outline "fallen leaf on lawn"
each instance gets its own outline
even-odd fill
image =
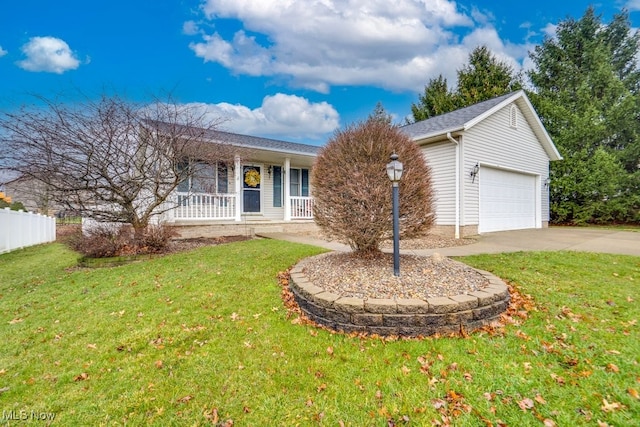
[[[612,427],[611,425],[605,422],[600,421],[602,420],[597,420],[598,427]]]
[[[218,409],[216,408],[214,408],[210,411],[212,412],[205,412],[205,418],[209,419],[210,420],[212,424],[217,425],[219,420]]]
[[[633,388],[629,388],[627,391],[632,397],[636,399],[640,399],[640,398],[639,394],[637,390]]]
[[[321,385],[317,387],[317,391],[320,392],[325,391],[327,387],[326,383],[322,383]]]
[[[549,419],[545,419],[543,422],[543,425],[546,427],[556,427],[557,425],[553,420]]]
[[[546,400],[539,394],[537,394],[534,399],[535,399],[535,401],[541,404],[546,404]]]
[[[2,375],[6,374],[7,371],[4,369],[0,369],[0,375]]]
[[[532,368],[532,367],[531,363],[527,362],[525,362],[523,363],[525,371],[527,374]]]
[[[22,322],[24,320],[21,318],[15,318],[8,322],[8,323],[12,325],[15,324]]]
[[[163,367],[163,363],[162,360],[157,360],[154,364],[157,369],[161,369]]]
[[[92,349],[97,349],[97,345],[95,344],[89,344],[88,343],[87,348]]]
[[[313,406],[313,401],[312,399],[308,399],[305,404],[308,407]]]
[[[612,363],[610,363],[607,365],[607,369],[609,372],[618,373],[619,373],[619,369],[618,366]]]
[[[559,385],[565,385],[565,379],[561,376],[552,373],[551,376],[551,378],[555,380]]]
[[[329,346],[331,347],[328,347],[326,351],[328,355],[333,356],[334,352],[334,351],[333,347]]]
[[[524,411],[526,412],[528,410],[534,407],[534,403],[532,399],[528,398],[526,398],[518,402],[518,406]]]
[[[86,373],[82,373],[73,378],[75,382],[87,380],[89,377],[90,376]]]
[[[239,319],[241,317],[235,312],[233,312],[230,317],[232,321],[235,321]]]
[[[487,392],[486,391],[483,395],[483,396],[486,400],[491,401],[494,399],[495,395],[491,393]]]
[[[404,364],[401,368],[401,372],[405,375],[409,374],[411,370],[406,366]]]
[[[192,397],[194,396],[188,395],[178,399],[179,404],[180,403],[187,403],[194,398]]]
[[[608,350],[605,352],[609,354],[620,355],[621,353],[619,351],[615,350]]]
[[[434,399],[433,398],[432,403],[435,409],[439,409],[445,407],[447,403],[446,402],[445,400],[441,399]]]
[[[600,408],[605,412],[612,412],[623,408],[625,406],[618,402],[613,402],[609,403],[606,399],[603,399],[603,406]]]
[[[376,399],[382,399],[382,392],[380,390],[376,390],[376,391],[375,395]]]
[[[463,375],[465,379],[465,380],[469,381],[473,381],[473,375],[467,372]]]

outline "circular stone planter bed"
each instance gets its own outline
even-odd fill
[[[459,274],[464,270],[464,274],[481,276],[482,284],[460,294],[417,297],[401,297],[389,295],[384,298],[357,295],[352,292],[340,292],[340,286],[333,286],[329,289],[319,286],[320,280],[313,281],[306,272],[307,266],[336,254],[328,253],[304,259],[291,269],[290,287],[297,303],[304,314],[316,323],[337,331],[373,334],[384,336],[402,336],[411,337],[468,332],[489,324],[497,319],[507,309],[510,299],[507,285],[499,278],[488,272],[475,269],[453,260],[434,255],[437,263],[444,259]],[[348,272],[342,271],[343,276],[348,276]]]

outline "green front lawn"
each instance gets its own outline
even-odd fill
[[[283,308],[276,276],[300,259],[323,251],[319,248],[271,240],[255,240],[201,249],[113,268],[91,270],[73,268],[78,255],[55,243],[0,255],[0,416],[28,417],[55,414],[54,425],[214,425],[259,426],[283,425],[372,426],[405,425],[508,426],[559,426],[636,425],[640,417],[640,339],[637,321],[640,316],[640,257],[567,253],[523,253],[467,257],[464,261],[513,282],[523,294],[531,294],[537,310],[520,313],[504,331],[476,333],[467,338],[437,338],[390,341],[349,337],[302,325]]]

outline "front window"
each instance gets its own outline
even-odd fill
[[[293,197],[299,197],[297,196],[308,197],[309,195],[309,169],[290,169],[290,195]]]
[[[181,192],[208,193],[212,194],[219,193],[228,193],[228,180],[229,176],[228,172],[228,168],[226,164],[219,162],[215,164],[208,164],[201,162],[193,164],[192,174],[179,184],[177,190]]]

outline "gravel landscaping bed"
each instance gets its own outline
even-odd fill
[[[316,257],[305,262],[303,271],[312,283],[328,291],[344,297],[352,297],[364,299],[373,298],[415,298],[425,300],[429,298],[460,295],[479,290],[489,285],[489,281],[477,271],[461,263],[436,254],[430,257],[423,257],[408,255],[400,255],[400,277],[393,276],[393,254],[380,254],[373,258],[363,259],[355,256],[351,253],[329,253],[324,256]]]

